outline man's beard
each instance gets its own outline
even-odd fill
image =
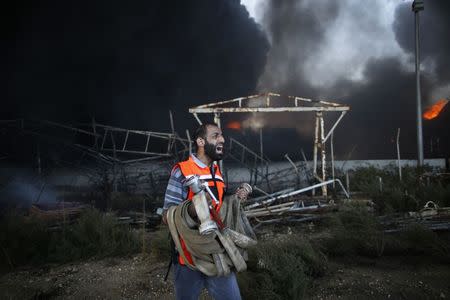
[[[213,160],[214,161],[218,161],[223,159],[224,154],[222,149],[222,153],[217,153],[216,148],[217,145],[216,145],[206,142],[206,143],[204,147],[205,151],[205,154]]]

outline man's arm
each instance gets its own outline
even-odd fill
[[[183,176],[179,167],[175,167],[172,171],[166,190],[164,201],[163,212],[163,223],[167,225],[167,221],[166,217],[167,211],[170,206],[178,205],[183,202],[186,198],[187,194],[187,187],[184,187],[183,184],[184,176]]]

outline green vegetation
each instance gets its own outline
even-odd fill
[[[328,269],[328,259],[349,259],[353,261],[358,261],[358,257],[374,260],[382,256],[394,256],[411,261],[425,262],[450,263],[450,242],[444,237],[439,236],[434,232],[418,224],[411,225],[403,231],[393,234],[384,233],[384,229],[378,218],[364,206],[358,205],[346,205],[339,212],[330,214],[324,218],[318,227],[318,234],[304,235],[295,234],[278,236],[269,241],[261,241],[250,252],[247,272],[238,274],[238,280],[244,299],[302,299],[308,296],[308,290],[311,286],[313,279],[325,275]],[[298,226],[295,230],[304,231],[304,227]]]
[[[46,223],[40,220],[18,216],[7,216],[0,221],[0,269],[11,269],[21,265],[30,264],[39,264],[51,262],[64,262],[88,258],[94,256],[102,257],[127,254],[138,251],[140,246],[138,235],[130,230],[127,225],[121,225],[117,223],[116,218],[112,215],[103,214],[96,210],[86,210],[75,224],[63,226],[60,230],[50,230]]]
[[[375,202],[375,211],[369,211],[367,206],[351,204],[341,205],[338,212],[329,213],[316,225],[313,233],[303,225],[294,226],[294,234],[279,234],[258,242],[257,246],[249,250],[248,271],[238,274],[239,285],[244,299],[301,299],[308,296],[308,290],[312,285],[314,279],[325,275],[329,268],[328,260],[339,258],[374,260],[381,256],[416,257],[418,261],[431,260],[448,264],[450,260],[450,245],[448,235],[440,235],[418,224],[412,224],[403,231],[389,234],[384,232],[384,227],[378,215],[398,214],[420,210],[427,201],[433,201],[441,207],[450,206],[450,183],[441,178],[421,176],[425,170],[418,171],[414,168],[403,168],[403,181],[399,180],[396,166],[391,166],[382,170],[371,167],[354,169],[350,174],[351,192],[359,192]],[[94,257],[124,255],[140,251],[143,239],[138,232],[132,232],[128,226],[118,224],[114,216],[94,210],[87,210],[74,224],[65,226],[55,231],[50,231],[45,223],[39,220],[16,216],[7,217],[0,221],[0,269],[9,270],[21,265],[38,264],[53,262],[57,263]],[[168,227],[163,226],[152,234],[147,249],[153,258],[159,261],[168,261],[171,254]],[[113,193],[109,207],[115,210],[142,210],[144,203],[147,211],[152,209],[156,202],[142,196],[134,196],[124,193]],[[298,235],[295,231],[304,233]]]
[[[321,241],[325,252],[329,255],[335,256],[354,255],[361,255],[373,257],[381,256],[384,249],[384,237],[382,229],[376,218],[368,212],[366,208],[362,206],[349,206],[335,214],[330,215],[324,220],[324,224],[329,233],[326,238]]]
[[[450,262],[450,247],[449,243],[440,237],[434,232],[418,224],[414,224],[407,227],[404,231],[393,234],[388,234],[384,233],[383,226],[380,224],[379,219],[362,207],[354,206],[350,206],[337,213],[326,218],[323,224],[328,232],[325,238],[321,239],[322,249],[327,255],[335,257],[342,256],[354,257],[356,255],[368,257],[373,257],[398,255],[403,256],[425,255],[427,258],[443,262]]]
[[[402,180],[399,180],[398,169],[395,165],[391,165],[383,169],[378,169],[374,167],[364,167],[358,168],[349,172],[350,178],[350,190],[353,192],[360,192],[367,196],[374,201],[378,213],[383,214],[398,212],[416,211],[422,208],[426,202],[431,201],[442,207],[446,206],[450,206],[450,185],[448,181],[431,176],[426,176],[433,170],[429,167],[419,169],[412,167],[402,167]],[[341,175],[341,180],[345,177]]]
[[[251,249],[249,256],[248,271],[238,275],[239,284],[243,295],[245,299],[299,299],[303,298],[310,283],[313,278],[324,275],[327,266],[326,257],[318,249],[313,247],[308,240],[300,236],[292,235],[282,239],[260,242],[257,247]]]
[[[152,235],[152,239],[150,241],[150,252],[152,256],[161,261],[169,261],[171,253],[171,248],[169,235],[169,231],[167,226],[162,226]]]

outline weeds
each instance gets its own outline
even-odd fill
[[[386,246],[385,255],[404,255],[424,257],[441,262],[448,263],[450,262],[450,247],[447,241],[447,243],[434,232],[418,224],[414,224],[409,226],[406,230],[400,233],[396,236],[390,236],[386,241]]]
[[[383,169],[379,169],[372,166],[359,168],[355,169],[350,172],[350,190],[362,192],[373,200],[376,205],[378,213],[383,214],[397,212],[418,211],[428,201],[433,201],[441,206],[450,206],[450,185],[437,181],[429,181],[421,179],[421,174],[432,171],[431,167],[426,167],[419,169],[412,167],[402,167],[402,179],[400,182],[397,166],[391,165]]]
[[[171,253],[169,231],[167,226],[161,226],[155,233],[150,242],[150,249],[151,255],[159,260],[164,261],[169,261]]]
[[[375,257],[381,256],[384,250],[384,236],[380,225],[375,217],[368,212],[364,207],[352,206],[345,209],[334,215],[330,216],[325,220],[325,224],[329,229],[329,237],[323,240],[322,244],[326,253],[333,256],[360,255]]]
[[[425,255],[431,259],[448,262],[450,261],[450,249],[448,244],[434,232],[418,224],[411,224],[405,231],[394,234],[385,234],[382,226],[377,218],[366,210],[361,207],[355,207],[353,206],[327,218],[324,225],[328,228],[329,232],[328,236],[321,241],[322,248],[325,253],[331,256],[351,256],[358,255],[368,257],[372,257],[402,255]]]
[[[40,264],[48,262],[66,262],[96,256],[104,257],[124,254],[135,252],[139,249],[140,242],[136,235],[125,226],[118,224],[112,215],[106,215],[94,210],[85,211],[75,224],[65,226],[59,231],[50,231],[45,223],[36,219],[30,219],[20,216],[10,216],[3,219],[0,223],[0,242],[2,249],[0,256],[0,266],[3,270],[27,264]]]
[[[312,278],[323,275],[327,265],[325,257],[318,249],[314,249],[309,241],[299,236],[291,235],[288,239],[260,242],[250,253],[250,259],[248,265],[248,272],[243,274],[239,274],[238,278],[242,293],[246,299],[301,299],[305,294]]]

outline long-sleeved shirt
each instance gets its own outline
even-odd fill
[[[163,209],[166,210],[171,206],[178,205],[187,199],[188,188],[183,185],[185,178],[178,166],[176,166],[172,171],[169,180],[165,195]],[[201,161],[193,154],[191,156],[197,165],[203,169],[207,166]]]

